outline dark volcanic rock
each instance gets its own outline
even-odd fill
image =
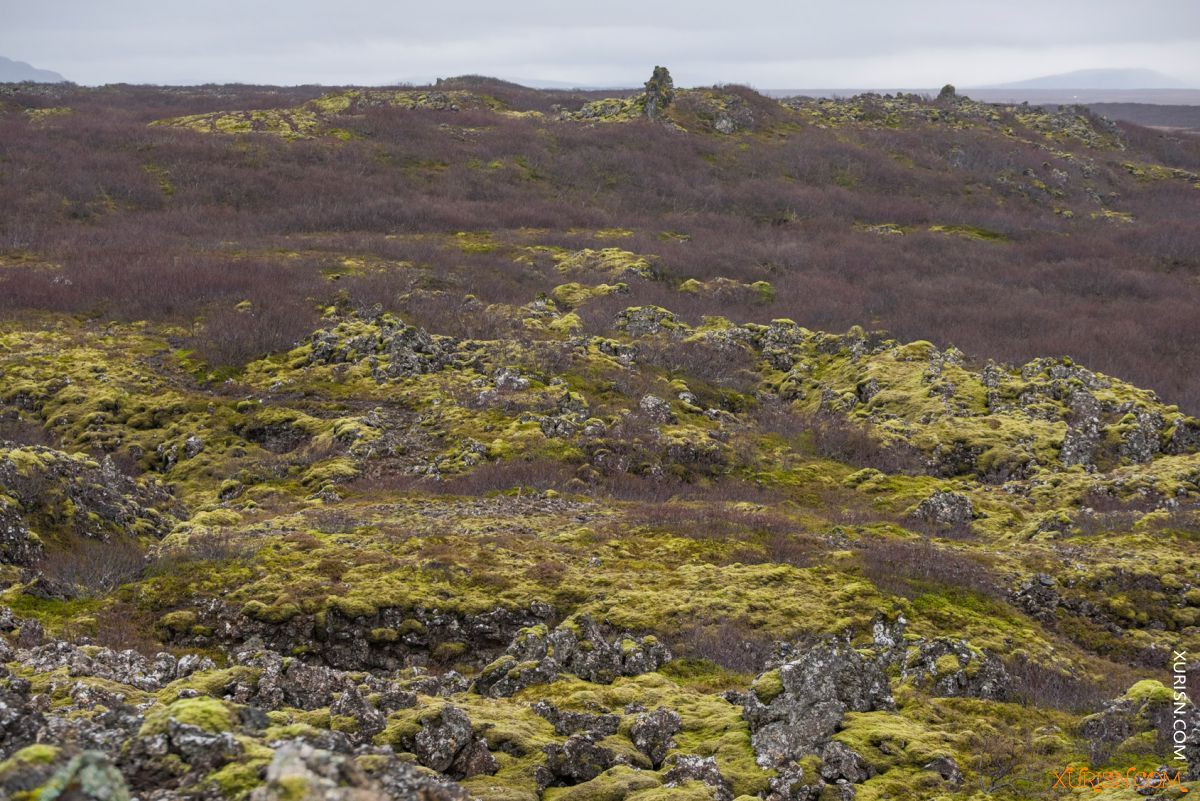
[[[674,711],[663,707],[641,715],[636,718],[630,729],[630,737],[637,748],[650,759],[656,769],[661,765],[669,749],[675,746],[673,736],[680,731],[682,724],[680,716]]]
[[[505,655],[484,669],[476,681],[475,688],[481,694],[496,697],[508,696],[528,686],[555,681],[560,672],[571,673],[587,681],[608,683],[619,676],[636,675],[656,670],[671,659],[670,651],[653,637],[637,638],[625,632],[610,641],[591,618],[583,617],[574,624],[563,624],[551,632],[544,626],[537,626],[524,630],[515,637]]]
[[[496,772],[497,766],[484,741],[474,735],[470,720],[464,711],[448,704],[434,717],[425,721],[413,741],[413,751],[422,765],[459,779],[474,775]]]
[[[543,749],[547,756],[545,768],[551,784],[577,784],[594,778],[614,764],[614,755],[612,751],[595,743],[590,737],[583,735],[572,735],[563,743],[546,745]]]
[[[544,700],[536,702],[532,707],[534,712],[545,719],[553,725],[557,734],[564,736],[580,733],[602,738],[616,733],[620,724],[620,716],[613,714],[594,715],[586,713],[560,710],[552,704]]]
[[[914,516],[925,521],[948,526],[959,526],[968,524],[975,518],[974,509],[970,498],[963,494],[948,492],[936,492],[921,502],[914,511]]]
[[[675,93],[673,80],[667,68],[660,66],[655,66],[651,78],[645,83],[644,100],[644,107],[646,116],[651,119],[657,119],[673,101]]]
[[[667,787],[676,787],[690,781],[700,781],[712,790],[714,801],[732,801],[733,797],[731,786],[719,771],[715,758],[711,756],[703,757],[695,755],[679,755],[664,775],[664,780]]]
[[[1012,693],[1011,680],[1001,661],[995,655],[972,648],[966,641],[939,638],[919,645],[909,653],[902,674],[937,695],[951,697],[970,697],[988,700],[1006,700]]]
[[[468,801],[469,796],[462,787],[445,778],[429,775],[417,767],[384,754],[385,764],[370,771],[369,776],[351,756],[320,749],[295,740],[279,744],[267,769],[264,783],[251,794],[251,801],[383,801],[387,799],[412,799],[422,801]]]
[[[953,787],[958,787],[962,785],[964,778],[956,762],[950,757],[943,756],[936,758],[930,762],[924,765],[924,769],[933,771],[940,775],[942,779],[948,783]]]
[[[137,530],[156,537],[163,537],[174,524],[173,514],[180,511],[172,496],[158,485],[143,485],[120,473],[109,458],[100,463],[43,446],[15,446],[11,443],[0,443],[0,537],[0,562],[31,565],[42,553],[41,543],[31,537],[30,528],[46,533],[41,524],[77,536],[102,541],[126,536],[128,531]]]
[[[856,752],[838,741],[831,741],[826,744],[821,753],[821,775],[827,782],[835,782],[842,781],[850,783],[861,783],[875,774],[875,770]]]
[[[758,689],[747,693],[743,712],[752,732],[752,739],[758,763],[765,767],[779,767],[809,754],[818,753],[848,711],[867,711],[892,708],[893,704],[887,677],[879,665],[844,643],[830,642],[812,647],[794,660],[782,665],[774,682],[765,681],[766,673],[755,682]],[[761,687],[778,682],[765,699],[760,697]]]

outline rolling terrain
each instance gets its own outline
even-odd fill
[[[771,99],[738,86],[677,90],[661,67],[638,94],[536,90],[472,75],[421,88],[0,86],[0,653],[0,794],[14,799],[490,799],[514,801],[1133,798],[1136,789],[1175,799],[1200,788],[1200,648],[1200,228],[1200,139],[1107,120],[1082,108],[991,105],[955,94]]]

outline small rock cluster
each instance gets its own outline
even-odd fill
[[[461,361],[460,344],[452,338],[431,334],[423,329],[408,325],[388,314],[380,313],[362,318],[352,318],[316,332],[310,338],[309,362],[313,364],[339,364],[365,361],[376,381],[381,383],[405,377],[442,371],[452,364],[457,366]]]
[[[483,670],[475,681],[475,689],[482,694],[494,697],[510,696],[531,685],[553,682],[560,672],[568,672],[590,682],[607,683],[619,676],[629,676],[654,671],[670,660],[670,651],[653,637],[636,638],[628,634],[621,634],[611,641],[589,617],[582,617],[575,625],[563,624],[551,632],[542,625],[525,630],[516,637],[504,655]]]
[[[51,533],[44,529],[40,532],[31,527],[44,526],[75,536],[106,542],[136,532],[158,538],[165,536],[175,522],[174,513],[179,511],[171,495],[157,485],[140,484],[117,470],[110,458],[99,463],[44,446],[18,446],[0,442],[0,564],[32,565],[44,551],[39,534]]]

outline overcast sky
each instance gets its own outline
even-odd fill
[[[406,0],[28,0],[0,0],[0,55],[29,62],[85,84],[112,82],[180,83],[215,82],[375,84],[469,73],[590,85],[629,85],[644,81],[654,63],[667,65],[682,86],[738,81],[760,88],[933,87],[949,81],[965,87],[1087,68],[1142,67],[1159,70],[1200,88],[1200,0],[840,0],[836,2],[725,0],[666,2],[619,0],[467,0],[417,3]]]

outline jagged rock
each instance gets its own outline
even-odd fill
[[[466,692],[471,686],[471,681],[457,672],[452,670],[436,676],[426,675],[412,682],[411,689],[415,692],[426,695],[448,697],[461,692]]]
[[[608,683],[618,676],[640,675],[657,669],[671,659],[670,651],[653,637],[636,638],[628,634],[620,635],[610,642],[591,618],[583,617],[574,624],[565,623],[550,633],[545,626],[536,626],[520,632],[507,649],[506,654],[483,670],[475,683],[476,692],[494,697],[508,696],[530,685],[554,681],[560,672],[568,672],[588,681]]]
[[[1135,423],[1126,430],[1119,452],[1123,458],[1135,463],[1143,463],[1151,461],[1160,451],[1160,432],[1163,427],[1163,417],[1159,412],[1139,411],[1134,414]]]
[[[0,770],[0,797],[5,799],[27,797],[26,795],[47,783],[55,772],[57,767],[61,767],[65,759],[60,751],[52,760],[13,760],[5,766],[4,770]],[[0,744],[0,754],[6,755],[11,753]]]
[[[930,770],[935,772],[941,776],[941,778],[955,788],[959,787],[963,784],[964,778],[957,764],[952,757],[944,756],[940,756],[923,766],[925,770]]]
[[[191,459],[198,455],[204,448],[204,440],[200,437],[194,434],[189,436],[185,439],[183,451],[185,459]]]
[[[973,503],[968,496],[958,493],[940,491],[934,493],[918,504],[913,516],[928,522],[949,526],[956,526],[969,524],[975,517]]]
[[[545,771],[550,775],[543,778],[549,779],[549,783],[562,784],[577,784],[594,778],[614,764],[614,755],[612,751],[595,743],[591,738],[585,735],[572,735],[562,744],[550,744],[543,747],[546,757]]]
[[[1079,465],[1089,466],[1093,464],[1095,451],[1102,437],[1100,416],[1100,405],[1092,393],[1082,388],[1072,392],[1069,403],[1072,415],[1060,451],[1060,460],[1064,466]]]
[[[40,540],[33,536],[24,522],[19,508],[5,496],[0,495],[0,563],[23,565],[31,565],[42,555],[42,546]]]
[[[453,361],[458,342],[450,337],[435,336],[424,330],[404,323],[389,314],[368,315],[367,320],[353,319],[345,320],[330,328],[316,332],[310,338],[309,362],[315,364],[335,364],[359,361],[365,359],[371,360],[373,378],[379,383],[404,377],[436,372],[444,369]]]
[[[62,768],[39,790],[37,797],[43,801],[128,801],[130,796],[122,774],[104,753],[96,751],[84,751],[74,757]]]
[[[273,651],[260,651],[246,650],[233,655],[236,662],[262,669],[253,698],[259,705],[269,709],[284,706],[290,706],[302,709],[315,709],[332,704],[336,694],[352,686],[343,672],[328,667],[309,665],[295,658],[286,658]]]
[[[267,769],[264,784],[254,790],[250,801],[389,801],[393,799],[418,799],[422,801],[468,801],[469,796],[462,787],[444,778],[426,774],[414,766],[390,757],[383,768],[374,769],[369,777],[350,755],[333,753],[298,741],[286,741],[278,746]]]
[[[871,378],[859,383],[856,387],[855,395],[859,403],[867,404],[874,397],[880,392],[880,386],[876,378]]]
[[[115,651],[108,648],[91,648],[87,650],[63,641],[56,641],[29,649],[21,654],[22,662],[38,672],[46,672],[65,667],[69,676],[87,676],[122,682],[144,690],[156,690],[168,683],[197,670],[213,669],[216,665],[206,657],[189,660],[183,673],[179,669],[179,662],[171,655],[161,651],[151,660],[133,650]]]
[[[1080,734],[1088,743],[1094,760],[1105,760],[1112,750],[1128,739],[1140,733],[1171,730],[1174,716],[1172,691],[1158,683],[1153,681],[1136,683],[1125,695],[1107,702],[1101,711],[1085,718],[1080,725]],[[1184,712],[1190,723],[1193,757],[1200,757],[1200,731],[1200,710],[1191,705],[1185,705]],[[1195,761],[1192,766],[1200,769],[1200,761]]]
[[[16,615],[10,607],[4,606],[0,606],[0,633],[10,633],[21,628],[25,621]]]
[[[1200,450],[1200,421],[1195,418],[1180,418],[1176,422],[1170,438],[1165,449],[1168,454],[1178,454],[1193,453]]]
[[[660,708],[651,712],[640,715],[636,718],[630,729],[630,737],[637,748],[650,759],[656,769],[661,765],[668,751],[675,746],[673,736],[680,731],[682,724],[679,714],[672,710],[664,708]]]
[[[673,101],[675,95],[673,80],[667,68],[660,66],[655,66],[651,78],[645,83],[644,100],[645,115],[651,119],[657,119]]]
[[[1047,625],[1056,623],[1056,611],[1061,603],[1061,598],[1057,590],[1057,581],[1047,574],[1040,573],[1024,583],[1012,593],[1012,599],[1015,604],[1032,617]]]
[[[555,658],[549,657],[535,661],[520,661],[511,654],[506,654],[485,668],[478,677],[475,683],[476,690],[481,694],[493,697],[505,697],[510,696],[529,686],[551,683],[557,679],[560,666]]]
[[[39,620],[33,619],[24,620],[17,634],[16,644],[19,649],[32,648],[42,644],[45,638],[44,628]]]
[[[756,680],[756,688],[747,694],[743,713],[752,731],[752,740],[758,763],[764,767],[779,767],[809,754],[816,754],[834,731],[847,711],[867,711],[892,708],[893,703],[886,675],[877,663],[867,659],[846,643],[830,642],[813,646],[798,658],[779,667],[777,677],[765,673]]]
[[[863,757],[842,743],[835,740],[830,740],[821,751],[821,775],[828,782],[844,781],[852,784],[863,782],[875,774],[875,770],[867,763]]]
[[[620,724],[620,716],[613,714],[594,715],[586,713],[560,710],[549,702],[543,700],[534,704],[532,708],[534,712],[545,719],[553,725],[557,734],[561,736],[568,736],[574,734],[585,734],[600,738],[616,734]]]
[[[414,751],[423,765],[440,772],[445,772],[450,769],[459,753],[474,740],[470,721],[465,712],[455,706],[445,706],[435,718],[424,722],[414,741]]]
[[[574,421],[562,416],[546,416],[539,419],[539,426],[544,436],[548,438],[564,438],[572,436],[578,428],[578,424]]]
[[[776,776],[770,779],[768,783],[769,791],[763,796],[765,801],[817,801],[825,787],[825,783],[818,775],[809,779],[802,768],[796,764],[788,764],[778,768]]]
[[[655,306],[629,307],[618,314],[615,327],[633,337],[639,337],[657,334],[664,330],[677,328],[679,324],[675,315],[668,310]]]
[[[475,737],[469,718],[463,710],[448,704],[434,717],[425,721],[414,739],[413,750],[421,764],[457,779],[485,773],[493,773],[498,767],[491,755],[484,740]]]
[[[176,522],[170,515],[178,510],[176,503],[167,491],[155,485],[141,485],[113,469],[110,460],[102,466],[82,457],[42,446],[13,446],[9,443],[0,443],[0,545],[0,562],[30,565],[42,554],[42,545],[30,530],[45,532],[38,524],[67,529],[74,535],[105,541],[136,528],[156,537],[164,536]]]
[[[905,654],[907,620],[902,614],[891,618],[879,613],[872,622],[872,640],[876,654],[876,662],[881,665],[891,665],[898,661]]]
[[[0,663],[0,753],[9,754],[20,748],[33,742],[44,721],[41,712],[33,706],[30,681],[12,674]]]
[[[431,775],[416,766],[388,755],[384,767],[370,770],[371,778],[383,789],[383,797],[389,801],[400,799],[417,799],[421,801],[468,801],[472,798],[463,787],[446,777]]]
[[[732,801],[733,795],[731,784],[721,775],[714,756],[703,757],[696,755],[678,755],[664,775],[665,787],[677,787],[689,781],[699,781],[712,789],[714,801]]]
[[[351,685],[346,688],[330,707],[330,715],[339,715],[354,718],[357,722],[356,736],[362,740],[368,740],[386,727],[386,715],[374,707],[364,698],[355,686]]]
[[[527,389],[530,385],[530,380],[522,376],[518,370],[514,368],[501,368],[496,373],[493,380],[497,389],[511,391],[518,391]]]
[[[941,638],[921,643],[910,650],[901,674],[937,695],[951,697],[970,697],[988,700],[1006,700],[1011,694],[1011,680],[1002,663],[995,655],[972,648],[966,641]]]
[[[552,615],[553,608],[535,600],[524,608],[497,607],[487,612],[472,614],[426,609],[381,608],[371,615],[349,615],[334,607],[326,609],[320,626],[314,615],[298,614],[281,622],[249,616],[243,607],[228,605],[217,598],[197,606],[200,623],[212,630],[212,639],[227,644],[234,653],[247,652],[245,657],[234,657],[239,661],[251,658],[255,650],[266,649],[286,653],[303,644],[308,651],[307,660],[319,660],[337,670],[348,671],[378,670],[389,671],[423,665],[437,645],[444,642],[460,642],[466,646],[465,656],[483,665],[504,649],[518,631],[536,624]],[[381,639],[374,635],[379,631],[395,632],[393,637]]]
[[[673,422],[674,418],[670,403],[653,395],[647,394],[640,399],[639,404],[639,409],[646,418],[654,422],[661,423]]]
[[[716,104],[712,125],[717,132],[724,134],[731,134],[755,129],[756,121],[754,111],[742,98],[736,95],[729,95],[723,98],[724,102],[723,108]]]
[[[241,743],[229,732],[211,733],[192,725],[180,723],[172,719],[168,721],[167,739],[170,745],[170,752],[178,755],[193,768],[207,772],[217,768],[237,758],[243,751]]]

